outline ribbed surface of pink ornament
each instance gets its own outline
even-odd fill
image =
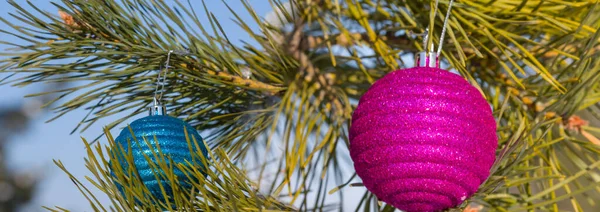
[[[365,186],[381,200],[399,209],[410,212],[417,211],[438,211],[458,206],[466,199],[476,192],[481,183],[486,180],[490,173],[490,169],[495,160],[495,153],[497,146],[496,123],[490,106],[478,90],[460,76],[442,69],[426,67],[417,67],[392,72],[380,79],[361,97],[358,107],[353,113],[350,131],[350,151],[356,172],[361,178]]]

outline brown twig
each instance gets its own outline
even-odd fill
[[[284,90],[285,88],[272,85],[251,79],[246,79],[242,77],[233,75],[223,71],[219,71],[207,69],[204,69],[205,73],[209,74],[224,80],[229,81],[233,84],[239,86],[244,86],[253,89],[266,91],[266,94],[271,95],[276,95],[280,91]],[[186,69],[190,69],[196,71],[200,71],[200,69],[194,66],[190,67],[184,63],[180,65]]]
[[[317,96],[317,103],[327,98],[331,101],[336,112],[343,115],[343,105],[335,95],[333,85],[335,82],[333,76],[326,76],[320,73],[320,69],[313,64],[308,56],[303,52],[307,49],[302,48],[303,35],[304,21],[301,17],[295,21],[295,27],[293,31],[285,36],[285,39],[279,39],[287,42],[283,43],[279,43],[285,48],[287,54],[291,56],[299,62],[299,74],[304,81],[301,83],[312,82],[316,76],[316,84],[321,88]],[[327,106],[325,110],[329,110]]]
[[[352,33],[348,35],[344,34],[337,34],[329,35],[330,39],[328,40],[321,36],[306,36],[306,38],[302,40],[301,46],[306,49],[311,49],[323,47],[329,42],[332,45],[336,45],[344,47],[348,47],[358,45],[368,45],[368,36],[364,33]],[[404,50],[417,50],[416,46],[412,45],[413,40],[409,39],[406,35],[397,36],[391,33],[386,34],[388,35],[382,35],[377,39],[385,40],[388,45],[400,46]]]

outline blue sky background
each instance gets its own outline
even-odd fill
[[[9,167],[13,172],[26,172],[31,171],[36,175],[42,178],[35,198],[29,206],[22,211],[43,211],[41,206],[59,206],[74,211],[92,211],[87,201],[64,173],[53,164],[52,159],[61,160],[76,178],[83,179],[89,173],[84,164],[85,152],[81,137],[91,140],[100,135],[103,126],[111,122],[111,118],[103,119],[83,133],[68,134],[88,111],[78,110],[49,123],[44,122],[53,117],[53,113],[44,113],[34,119],[26,132],[11,138],[7,148]],[[0,108],[10,107],[32,100],[23,96],[43,91],[43,85],[34,85],[22,88],[6,86],[0,86]],[[230,20],[232,16],[222,2],[210,0],[206,2],[216,2],[212,4],[208,3],[209,8],[219,20],[232,41],[239,43],[239,40],[250,40],[245,37],[246,33]],[[268,1],[262,0],[249,0],[258,14],[264,15],[271,11]],[[15,11],[6,1],[0,0],[0,15],[13,23],[18,22],[13,18],[7,14]],[[245,8],[236,0],[230,0],[230,5],[234,11],[238,11],[244,20],[252,20],[250,16],[245,12]],[[49,12],[57,13],[57,9],[48,1],[34,1],[35,5]],[[364,190],[355,188],[354,191],[345,192],[350,199],[360,198]],[[4,37],[7,35],[0,35],[4,41],[18,41],[13,37]],[[98,195],[99,201],[108,203],[108,199],[102,195]],[[0,29],[10,29],[4,23],[0,23]],[[201,21],[206,23],[206,16],[201,16]],[[26,4],[26,0],[16,0],[21,3]],[[0,73],[0,79],[8,75]],[[111,132],[118,135],[118,129]],[[8,47],[0,45],[0,50]],[[351,205],[347,205],[348,209],[353,208]],[[350,192],[354,193],[358,195],[349,194]],[[85,183],[91,187],[90,183]]]

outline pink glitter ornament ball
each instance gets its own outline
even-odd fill
[[[490,173],[490,169],[495,160],[495,152],[497,147],[496,124],[490,106],[478,90],[460,76],[439,68],[425,67],[415,67],[390,73],[377,81],[361,98],[357,108],[353,113],[350,131],[350,152],[357,174],[361,177],[366,188],[383,201],[405,211],[438,211],[458,206],[466,199],[475,193],[482,182],[486,180]]]

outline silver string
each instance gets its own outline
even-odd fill
[[[437,55],[440,55],[444,42],[443,42],[444,40],[446,28],[448,24],[448,20],[451,12],[451,10],[454,0],[450,0],[448,8],[445,19],[444,20],[442,31],[440,37],[440,41],[438,46]],[[436,8],[437,10],[437,7]]]
[[[157,80],[155,89],[154,104],[159,104],[164,92],[164,86],[169,67],[170,59],[170,57],[174,50],[170,50],[167,55],[167,59],[165,63],[165,68],[164,70],[160,70],[157,77]]]

